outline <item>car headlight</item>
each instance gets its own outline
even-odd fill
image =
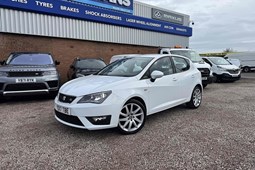
[[[8,75],[8,73],[6,72],[0,72],[0,77],[7,77]]]
[[[218,70],[225,71],[226,71],[226,69],[219,66],[216,67],[220,69]]]
[[[47,71],[43,72],[43,76],[52,75],[57,75],[58,74],[56,70],[51,70],[53,71]]]
[[[99,104],[103,103],[112,92],[113,91],[104,91],[106,92],[102,92],[90,94],[83,96],[82,99],[79,100],[78,103],[92,103]]]

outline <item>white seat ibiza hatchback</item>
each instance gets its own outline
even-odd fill
[[[124,134],[132,134],[141,130],[145,123],[146,117],[150,115],[185,103],[191,108],[198,108],[202,101],[202,93],[201,74],[189,59],[185,57],[176,55],[169,55],[150,54],[146,55],[139,55],[120,59],[110,64],[94,75],[83,77],[67,82],[60,88],[59,93],[55,99],[55,118],[60,122],[69,126],[91,130],[103,129],[116,127]]]

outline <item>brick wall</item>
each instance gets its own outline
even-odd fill
[[[72,63],[73,59],[79,56],[81,57],[96,58],[98,57],[103,58],[106,63],[108,63],[112,55],[121,54],[137,53],[141,54],[156,53],[158,48],[154,47],[150,47],[129,45],[118,44],[98,42],[77,40],[69,39],[53,38],[37,36],[33,36],[13,34],[0,33],[0,61],[6,59],[11,52],[49,52],[53,55],[55,59],[61,62],[58,68],[61,74],[62,83],[63,81],[64,83],[67,79],[66,75],[70,65]]]

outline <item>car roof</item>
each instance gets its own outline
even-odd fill
[[[10,54],[49,54],[50,55],[52,53],[40,52],[13,52]]]
[[[181,51],[179,50],[186,51],[195,51],[195,50],[183,48],[171,48],[168,50],[173,51]]]
[[[223,58],[224,60],[224,57],[211,56],[209,57],[201,57],[204,58],[208,58],[206,59],[215,58]]]
[[[82,58],[78,57],[74,59],[79,61],[80,60],[98,60],[103,61],[103,59],[99,58]]]
[[[125,54],[123,55],[116,55],[121,58],[119,59],[123,59],[121,57],[125,58],[132,57],[146,57],[157,58],[155,59],[167,56],[175,56],[182,57],[188,59],[190,59],[184,56],[172,54]]]
[[[168,56],[171,54],[120,54],[122,55],[118,55],[112,56],[117,58],[119,57],[120,58],[137,57],[148,57],[155,58],[159,58],[163,56]]]

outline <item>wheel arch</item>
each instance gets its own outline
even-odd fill
[[[125,104],[128,102],[133,99],[138,101],[142,103],[145,109],[146,116],[147,114],[147,106],[145,102],[141,97],[135,96],[133,97],[132,97],[125,102]]]
[[[198,84],[193,88],[198,87],[201,89],[199,90],[203,90],[203,86],[200,84]]]
[[[189,100],[192,96],[193,90],[197,87],[199,87],[203,94],[203,88],[202,84],[196,84],[192,90],[190,94],[190,96]]]

